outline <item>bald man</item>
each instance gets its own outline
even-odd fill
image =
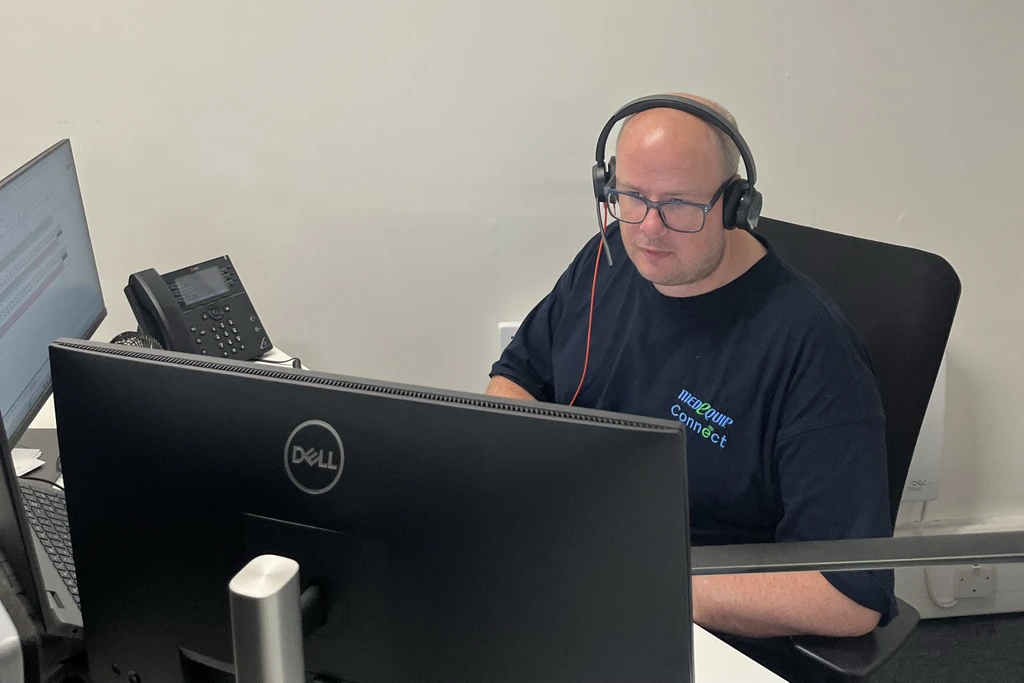
[[[682,421],[686,425],[692,532],[694,545],[890,536],[883,409],[864,345],[822,290],[781,260],[764,238],[744,229],[724,229],[721,190],[738,173],[738,151],[728,138],[695,116],[671,109],[652,109],[625,121],[617,143],[614,217],[606,235],[616,266],[599,265],[588,370],[574,405]],[[791,680],[803,680],[801,660],[784,635],[858,636],[895,616],[892,572],[806,573],[694,577],[693,619]],[[545,298],[525,318],[515,338],[492,368],[489,395],[568,404],[578,390],[584,359],[593,275],[600,241],[596,236],[585,245]],[[674,201],[663,212],[648,210],[643,200]],[[721,105],[702,100],[733,121]]]

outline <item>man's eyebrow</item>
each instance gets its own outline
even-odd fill
[[[667,193],[665,194],[670,198],[686,199],[696,196],[692,191],[676,191]],[[622,191],[637,193],[647,197],[637,188],[627,183],[620,183],[616,182],[615,189]]]

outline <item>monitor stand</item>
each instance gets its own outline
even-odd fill
[[[298,563],[289,558],[268,554],[255,557],[233,577],[229,584],[231,625],[235,672],[238,683],[292,683],[305,680],[305,671]]]

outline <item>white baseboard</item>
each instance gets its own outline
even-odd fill
[[[1000,613],[1024,612],[1024,564],[993,564],[995,586],[992,594],[985,597],[955,599],[955,567],[934,567],[927,570],[934,601],[929,594],[925,569],[918,567],[895,570],[896,595],[916,608],[925,619]],[[896,527],[896,536],[920,534],[964,534],[1024,529],[1024,516],[1006,517],[983,520],[927,520],[921,525],[912,520],[919,518],[920,505],[916,504],[917,511],[912,514],[901,514]],[[938,603],[948,604],[956,602],[951,607],[941,607]]]

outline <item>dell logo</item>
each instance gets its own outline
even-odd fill
[[[285,444],[284,461],[286,471],[290,479],[300,490],[313,495],[325,493],[333,488],[339,480],[344,466],[344,449],[339,435],[332,426],[322,420],[309,420],[296,427]]]
[[[338,466],[335,463],[335,455],[334,451],[329,451],[325,454],[323,449],[310,448],[306,450],[301,446],[292,446],[292,464],[304,463],[310,466],[318,467],[324,469],[337,470]]]

